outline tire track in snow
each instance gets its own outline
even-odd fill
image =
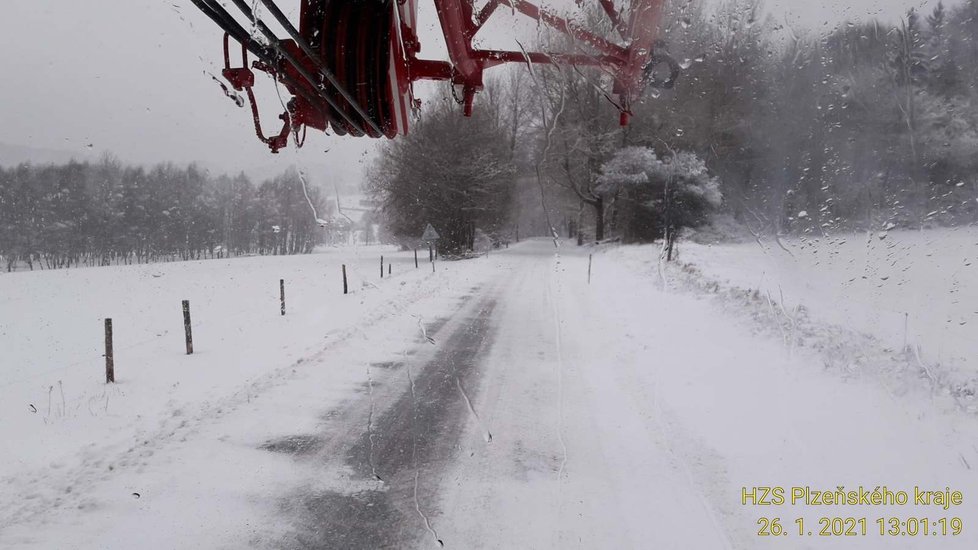
[[[411,547],[427,539],[440,548],[451,544],[442,540],[433,518],[437,517],[437,488],[449,462],[453,460],[470,415],[478,418],[464,388],[478,386],[481,374],[479,367],[495,336],[493,312],[496,304],[494,292],[490,291],[486,297],[459,310],[439,332],[438,346],[430,358],[422,363],[418,360],[404,362],[408,382],[389,404],[376,403],[379,416],[374,415],[369,433],[362,433],[350,447],[341,441],[321,455],[327,460],[338,455],[346,457],[346,464],[354,471],[353,482],[359,489],[352,493],[326,489],[316,494],[301,493],[291,498],[291,508],[300,510],[300,517],[294,518],[297,528],[288,545],[293,548],[329,548],[362,549]],[[358,485],[355,481],[373,479],[373,475],[384,480],[382,485]],[[430,334],[422,329],[423,348],[430,348]]]
[[[656,381],[653,387],[652,405],[654,413],[653,422],[660,433],[666,446],[666,450],[676,463],[680,465],[687,484],[696,498],[699,504],[709,518],[713,528],[723,542],[725,549],[732,550],[733,546],[715,511],[703,494],[695,480],[688,461],[685,456],[675,450],[674,437],[663,421],[663,411],[660,404],[659,389],[658,363],[656,363]]]
[[[564,435],[564,393],[563,374],[564,368],[561,333],[561,321],[557,299],[561,293],[559,274],[561,261],[559,248],[554,254],[554,264],[547,286],[547,295],[552,307],[557,367],[557,386],[558,438],[562,452],[562,457],[557,474],[557,526],[561,525],[561,520],[563,513],[563,485],[564,473],[568,460],[568,451]],[[558,539],[555,547],[559,547],[560,529],[554,532]],[[557,296],[555,297],[553,290],[555,284],[557,288]]]
[[[601,340],[600,334],[588,345],[594,349],[613,349],[621,353],[615,362],[617,367],[610,373],[617,382],[606,384],[591,380],[580,383],[598,388],[605,384],[606,388],[600,396],[603,400],[590,404],[602,407],[614,400],[627,403],[623,408],[613,409],[616,413],[634,418],[648,418],[650,422],[640,427],[649,433],[652,446],[644,448],[628,445],[622,451],[653,453],[666,457],[666,460],[642,465],[649,466],[652,474],[678,479],[678,483],[672,482],[655,486],[655,491],[670,491],[678,497],[680,493],[691,495],[690,510],[699,508],[706,517],[700,524],[715,533],[710,547],[729,549],[734,547],[711,503],[701,489],[686,453],[675,444],[678,438],[684,443],[692,440],[683,433],[677,437],[669,427],[659,397],[660,361],[650,361],[654,369],[651,383],[635,376],[634,367],[647,363],[639,358],[648,354],[639,349],[646,340],[635,342],[628,339]],[[573,320],[586,319],[600,326],[613,327],[623,334],[627,334],[632,326],[642,319],[632,319],[627,313],[636,301],[632,295],[612,293],[612,301],[602,293],[602,286],[586,287],[572,275],[566,285],[582,299],[563,299],[566,317],[574,328]],[[594,359],[602,353],[593,356],[573,354],[579,363],[574,365],[583,376],[594,375],[596,366],[604,361]],[[555,280],[559,292],[563,290],[562,277]],[[588,259],[585,255],[582,261],[569,271],[574,271]],[[657,288],[654,294],[667,294],[662,290]],[[651,396],[644,391],[645,386],[651,390]],[[616,440],[612,437],[607,442],[614,445]],[[678,506],[680,500],[676,498],[672,504]],[[636,477],[643,475],[636,471]]]

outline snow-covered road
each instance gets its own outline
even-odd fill
[[[663,356],[650,341],[642,341],[651,317],[664,315],[662,310],[640,310],[624,319],[620,307],[637,310],[634,300],[652,281],[622,280],[598,266],[591,285],[587,285],[587,258],[572,248],[555,255],[552,243],[537,241],[519,250],[527,259],[511,272],[499,301],[496,343],[485,360],[483,388],[478,402],[481,424],[472,427],[453,466],[441,477],[442,511],[435,522],[444,538],[463,548],[718,548],[730,545],[712,507],[705,501],[681,457],[672,448],[660,414],[653,374]],[[623,300],[604,302],[605,295],[621,293]],[[494,435],[490,446],[481,435],[487,431]]]
[[[366,318],[292,366],[278,382],[253,385],[246,398],[229,399],[199,415],[184,411],[185,423],[124,457],[99,457],[113,472],[88,482],[83,496],[69,492],[51,513],[20,515],[17,525],[0,526],[0,546],[32,548],[430,548],[653,548],[658,549],[793,548],[977,548],[978,424],[973,415],[939,406],[925,391],[890,387],[878,373],[829,371],[818,347],[791,344],[763,329],[761,321],[700,294],[663,290],[653,268],[654,248],[595,251],[590,284],[588,250],[537,239],[472,261],[443,263],[436,275],[411,275],[403,286],[384,287],[398,306],[378,317]],[[835,489],[910,491],[908,505],[743,505],[744,487]],[[913,489],[962,491],[963,504],[945,508],[913,505]],[[880,534],[879,517],[888,533],[890,517],[901,519],[928,517],[928,535]],[[824,518],[855,518],[856,535],[819,536]],[[787,535],[759,536],[759,518],[778,518]],[[936,534],[941,517],[963,521],[961,535]],[[4,499],[20,497],[0,485]]]
[[[442,535],[465,548],[764,548],[847,548],[972,548],[977,538],[968,530],[956,538],[879,536],[879,517],[975,517],[974,495],[978,484],[972,465],[978,464],[974,417],[937,410],[913,391],[897,397],[874,375],[843,377],[825,370],[817,351],[787,347],[782,340],[757,335],[759,328],[724,312],[702,297],[662,292],[650,267],[643,274],[608,255],[596,255],[592,284],[587,284],[587,256],[566,247],[556,259],[543,242],[521,249],[540,253],[536,259],[522,264],[499,309],[499,336],[486,361],[483,393],[478,401],[485,428],[494,433],[491,447],[480,442],[481,426],[464,439],[460,458],[442,482],[442,513],[436,521]],[[743,486],[835,488],[957,489],[965,493],[964,505],[949,512],[926,507],[753,506],[741,504]],[[867,518],[866,536],[819,537],[821,517]],[[760,517],[778,517],[795,534],[797,518],[805,518],[805,536],[771,542],[757,535]]]

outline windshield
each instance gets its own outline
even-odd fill
[[[978,0],[131,0],[6,0],[0,10],[0,391],[0,548],[246,548],[806,549],[977,548],[978,379]]]

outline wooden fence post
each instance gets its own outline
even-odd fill
[[[348,287],[347,276],[346,265],[344,264],[342,265],[343,285],[343,292],[344,294],[348,294]]]
[[[381,280],[384,276],[384,264],[383,255],[381,255],[380,260],[380,274]]]
[[[588,275],[588,284],[590,284],[591,280],[591,276],[592,264],[593,254],[589,254]]]
[[[280,292],[281,314],[283,317],[286,313],[285,290],[284,279],[280,279]]]
[[[186,352],[187,355],[193,354],[192,333],[191,323],[190,306],[189,300],[182,300],[182,306],[185,334]]]
[[[112,319],[107,317],[104,321],[105,331],[105,361],[106,383],[114,383],[114,366],[113,343],[113,338]]]
[[[414,248],[414,261],[416,269],[420,266],[418,266],[418,261],[417,248]]]
[[[390,276],[392,272],[392,267],[391,263],[388,263],[388,276]]]

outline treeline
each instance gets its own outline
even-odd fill
[[[816,35],[785,27],[782,21],[761,18],[760,0],[735,0],[713,10],[697,2],[678,4],[666,35],[675,56],[687,67],[676,89],[640,106],[628,140],[662,148],[689,149],[704,157],[720,180],[728,209],[755,230],[819,232],[839,228],[925,227],[929,225],[957,225],[978,220],[978,0],[966,0],[951,7],[940,4],[926,14],[910,10],[895,25],[881,22],[845,23]]]
[[[9,169],[0,168],[0,259],[8,272],[22,265],[30,269],[59,268],[211,258],[245,254],[293,254],[309,252],[322,236],[309,202],[321,213],[327,208],[317,188],[308,187],[308,202],[299,174],[292,170],[257,186],[244,175],[214,177],[198,167],[162,164],[149,168],[126,166],[110,158],[97,163],[72,162],[58,166],[36,166],[25,164]]]
[[[462,118],[450,92],[426,105],[416,132],[386,146],[368,178],[369,189],[384,207],[387,229],[403,242],[417,237],[428,222],[444,235],[443,250],[471,248],[476,227],[498,241],[524,234],[583,233],[578,240],[621,238],[627,240],[672,239],[679,225],[696,225],[719,212],[726,213],[755,235],[958,225],[978,222],[978,0],[964,0],[950,8],[941,3],[925,14],[910,10],[895,22],[842,23],[824,31],[793,28],[763,13],[761,0],[675,0],[666,12],[656,48],[667,50],[683,71],[674,90],[649,89],[632,105],[620,105],[605,70],[541,64],[489,72],[472,118]],[[702,216],[698,207],[672,214],[668,186],[654,180],[659,173],[691,181],[716,178],[722,205]],[[587,4],[576,9],[574,22],[599,34],[612,37],[616,30],[598,5]],[[576,51],[581,44],[541,27],[534,51]],[[631,150],[655,160],[633,173],[616,173],[615,159]],[[629,185],[602,185],[615,173],[635,180]],[[620,112],[630,112],[630,126],[618,125]]]
[[[966,0],[950,9],[941,3],[925,15],[911,10],[893,25],[881,22],[845,23],[818,33],[787,27],[781,20],[762,16],[761,0],[732,0],[722,3],[683,0],[672,3],[659,35],[684,71],[674,90],[648,89],[642,101],[631,106],[631,125],[618,128],[616,99],[601,92],[609,86],[598,70],[537,67],[530,84],[531,112],[543,113],[522,134],[533,142],[551,183],[567,189],[585,206],[596,237],[629,233],[620,224],[626,197],[609,193],[598,185],[605,165],[623,146],[648,146],[663,160],[688,152],[705,161],[724,198],[723,209],[755,233],[826,232],[831,230],[950,225],[978,222],[978,0]],[[614,33],[602,13],[586,13],[582,18],[591,28],[607,35]],[[574,47],[554,36],[551,49]]]
[[[443,100],[428,103],[415,136],[388,145],[369,179],[374,192],[384,205],[390,231],[401,236],[418,236],[427,221],[450,235],[452,248],[469,247],[471,232],[456,229],[476,225],[497,239],[511,238],[523,227],[523,235],[583,230],[587,239],[645,240],[663,236],[662,227],[648,232],[649,222],[658,216],[655,184],[645,189],[601,185],[611,161],[630,146],[648,149],[666,165],[687,158],[703,160],[723,199],[722,209],[755,234],[955,225],[978,222],[978,0],[966,0],[950,8],[941,4],[926,14],[910,11],[892,25],[877,21],[841,24],[828,30],[806,31],[762,15],[761,0],[730,0],[720,3],[697,0],[676,0],[667,11],[659,36],[684,71],[672,90],[648,89],[641,101],[629,106],[618,105],[606,73],[595,68],[541,65],[489,72],[472,119],[462,119],[448,92]],[[574,21],[604,36],[616,33],[599,7],[589,4],[577,10]],[[535,51],[573,51],[581,45],[542,29]],[[633,113],[628,127],[618,126],[619,109]]]

